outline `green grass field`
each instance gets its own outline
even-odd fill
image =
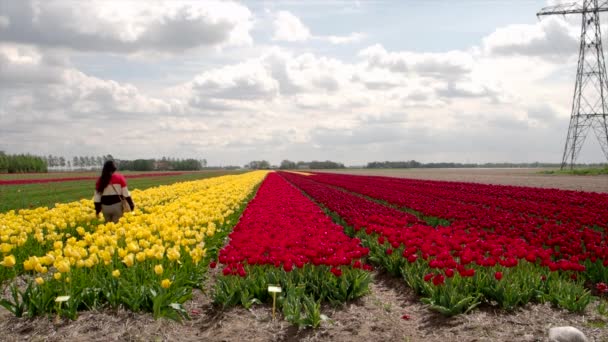
[[[83,198],[93,198],[95,180],[84,180],[82,181],[73,181],[18,185],[8,185],[0,186],[0,212],[5,212],[14,209],[34,208],[43,206],[50,207],[55,205],[55,203],[62,203],[80,200]],[[153,177],[148,177],[129,179],[128,173],[124,173],[127,179],[129,190],[139,189],[141,190],[161,185],[165,185],[185,181],[190,181],[231,174],[240,174],[244,171],[204,171],[202,172],[193,172],[176,175]],[[63,177],[78,177],[83,175],[83,173],[74,173]],[[88,173],[85,175],[91,175],[98,176],[98,173]],[[44,178],[42,177],[31,177],[34,178]]]
[[[546,174],[569,175],[608,175],[608,166],[603,168],[584,168],[576,169],[553,170],[541,171],[540,173]]]

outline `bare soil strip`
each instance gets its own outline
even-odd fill
[[[471,168],[467,169],[357,169],[333,170],[329,172],[361,175],[370,175],[405,178],[463,182],[534,187],[545,188],[553,188],[565,190],[586,191],[608,193],[608,175],[597,175],[593,176],[541,174],[542,169],[506,169],[486,169]]]
[[[374,280],[371,285],[371,293],[358,300],[338,307],[324,306],[322,312],[330,318],[317,329],[298,330],[280,317],[279,313],[273,322],[271,305],[256,305],[252,309],[234,308],[223,310],[214,306],[209,295],[197,290],[192,300],[186,303],[186,308],[193,319],[180,323],[164,319],[154,320],[151,314],[138,314],[122,310],[114,311],[82,312],[76,321],[51,317],[40,317],[32,319],[14,317],[4,309],[0,309],[0,330],[3,341],[240,341],[443,341],[545,341],[549,327],[568,325],[574,326],[583,331],[591,341],[608,341],[608,317],[599,315],[596,303],[591,304],[583,314],[575,314],[553,308],[548,304],[528,305],[510,314],[489,306],[483,306],[470,314],[447,318],[431,311],[423,305],[402,280],[374,271]],[[207,285],[208,291],[213,283],[211,278]]]

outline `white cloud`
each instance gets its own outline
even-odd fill
[[[556,143],[562,146],[570,107],[576,49],[551,52],[553,44],[572,44],[572,27],[558,19],[546,19],[534,25],[515,25],[498,28],[475,46],[444,52],[408,51],[362,33],[317,35],[291,12],[273,12],[267,23],[251,30],[251,23],[269,16],[256,17],[242,5],[220,2],[154,2],[145,11],[139,2],[31,2],[24,7],[13,1],[5,14],[8,30],[0,29],[0,150],[16,152],[79,154],[116,153],[107,150],[107,137],[127,142],[118,157],[201,156],[213,163],[243,164],[251,159],[335,159],[349,164],[377,160],[414,159],[425,161],[476,161],[531,160],[555,161],[548,152]],[[253,45],[250,31],[259,36],[275,34],[275,46]],[[133,61],[133,55],[149,56],[155,54],[171,54],[172,59]],[[360,42],[364,39],[371,44],[358,52],[343,44]],[[221,47],[242,44],[231,49],[189,50],[201,46]],[[72,126],[69,136],[57,130]],[[264,30],[276,23],[275,31]],[[531,150],[529,158],[521,152]]]
[[[580,32],[580,27],[576,27],[569,24],[561,18],[553,17],[543,19],[539,24],[531,25],[512,25],[497,29],[496,31],[483,39],[482,45],[485,53],[492,55],[514,55],[537,56],[553,59],[562,60],[577,53],[577,49]]]
[[[0,15],[0,29],[3,29],[7,28],[10,24],[10,19],[8,17]]]
[[[178,52],[202,46],[220,46],[234,44],[250,44],[252,40],[249,34],[252,24],[251,12],[245,7],[231,2],[199,1],[148,1],[144,7],[138,1],[45,1],[24,0],[3,3],[7,26],[0,32],[0,41],[30,44],[53,47],[64,47],[78,50],[129,53],[144,51]]]
[[[69,64],[67,58],[63,53],[51,51],[46,53],[41,52],[36,48],[28,46],[9,44],[0,44],[0,82],[5,89],[18,88],[59,82],[64,68]]]
[[[300,19],[288,11],[279,11],[276,15],[273,23],[274,29],[274,34],[272,39],[276,41],[289,41],[287,42],[305,41],[311,38],[312,36],[308,27],[302,23]]]
[[[376,44],[365,49],[359,52],[360,56],[366,58],[369,68],[376,68],[387,69],[394,73],[415,74],[431,77],[438,77],[448,79],[457,79],[468,73],[470,73],[473,67],[473,59],[470,53],[459,51],[451,51],[443,53],[425,53],[403,52],[387,52],[383,46]]]
[[[367,35],[363,33],[356,32],[350,34],[346,36],[337,36],[331,35],[326,37],[326,38],[330,43],[335,44],[346,44],[358,42],[364,39]]]
[[[213,99],[225,101],[246,101],[269,100],[277,96],[279,89],[279,83],[272,77],[270,72],[261,64],[259,60],[252,60],[235,65],[231,65],[205,72],[195,77],[193,81],[188,85],[191,91],[191,95],[194,100],[201,99]]]

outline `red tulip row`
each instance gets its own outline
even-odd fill
[[[449,226],[432,227],[421,222],[415,216],[317,182],[314,177],[284,173],[280,174],[301,189],[318,202],[336,213],[356,230],[364,227],[367,234],[379,233],[378,241],[382,245],[386,242],[388,246],[386,253],[392,254],[394,248],[405,247],[401,255],[413,263],[420,257],[429,261],[429,267],[441,270],[456,269],[463,276],[474,276],[474,270],[468,267],[473,263],[482,266],[494,266],[498,264],[507,267],[517,266],[519,259],[527,258],[534,262],[537,255],[548,256],[550,252],[541,248],[531,246],[519,237],[502,235],[482,229],[474,230],[462,225],[453,224]]]
[[[378,263],[391,273],[402,276],[408,284],[423,296],[422,300],[433,308],[448,315],[466,312],[482,302],[497,302],[502,308],[511,309],[531,301],[550,301],[562,307],[575,311],[583,310],[590,301],[589,291],[576,278],[576,272],[586,270],[579,260],[555,259],[550,246],[533,245],[519,234],[513,226],[510,230],[468,224],[462,219],[455,220],[448,225],[433,227],[422,223],[414,216],[368,199],[361,195],[319,182],[317,176],[305,176],[288,173],[280,174],[320,204],[337,214],[346,224],[352,226],[365,245],[370,248],[370,259]],[[608,273],[600,270],[592,275],[584,274],[588,279],[606,277]],[[401,194],[405,199],[411,194]]]
[[[418,206],[425,211],[433,211],[433,215],[448,218],[459,218],[457,211],[444,205],[429,204],[427,208],[423,205],[430,200],[458,206],[466,211],[481,207],[487,209],[508,212],[518,211],[527,216],[535,217],[544,222],[550,220],[590,226],[608,227],[608,198],[607,194],[536,188],[436,181],[370,176],[359,176],[319,173],[313,176],[317,181],[340,186],[352,191],[365,194],[375,198],[381,198],[393,203],[409,207]],[[408,193],[408,197],[403,197],[403,193]]]
[[[606,229],[608,222],[608,194],[587,194],[565,191],[561,197],[558,190],[506,187],[502,186],[428,181],[375,177],[328,174],[317,174],[309,177],[315,181],[338,187],[415,210],[425,215],[439,217],[451,220],[449,227],[451,243],[458,247],[472,239],[492,252],[479,259],[481,265],[500,263],[499,256],[513,264],[515,260],[524,258],[532,263],[537,261],[552,270],[567,270],[582,271],[590,264],[602,263],[608,267],[608,235]],[[595,199],[595,204],[589,204],[585,198],[586,194]],[[465,261],[471,259],[463,250]],[[505,190],[505,196],[500,196],[500,190]],[[591,279],[598,282],[604,279]]]
[[[255,301],[270,301],[267,287],[272,284],[282,286],[281,299],[278,305],[286,319],[299,326],[318,326],[320,322],[320,301],[343,302],[365,295],[369,289],[371,267],[360,260],[368,255],[369,249],[361,246],[360,240],[346,235],[342,226],[336,224],[314,203],[276,173],[269,173],[253,200],[248,205],[238,223],[229,237],[231,241],[219,252],[219,262],[224,265],[223,276],[218,277],[214,296],[216,303],[226,306],[241,305],[248,307]]]
[[[272,265],[283,268],[287,272],[293,271],[294,267],[301,268],[308,263],[331,266],[335,275],[340,276],[340,266],[349,266],[368,254],[368,250],[362,247],[359,240],[351,238],[344,234],[342,227],[336,224],[317,206],[275,173],[270,173],[259,190],[255,198],[251,201],[231,234],[229,244],[219,252],[219,261],[226,266],[224,274],[236,274],[245,275],[242,267],[244,263],[251,265]]]

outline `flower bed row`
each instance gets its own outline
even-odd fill
[[[51,312],[74,317],[78,310],[95,308],[104,305],[115,307],[121,305],[134,311],[144,310],[154,312],[155,316],[181,317],[185,313],[180,305],[190,296],[191,288],[199,286],[210,258],[214,258],[231,228],[244,208],[245,202],[267,173],[259,171],[236,176],[226,176],[150,189],[133,196],[140,206],[133,212],[125,214],[118,223],[93,224],[76,227],[67,224],[48,230],[46,226],[20,232],[32,246],[38,244],[36,249],[15,248],[15,255],[5,255],[0,270],[12,277],[25,271],[25,279],[31,279],[26,290],[18,288],[14,282],[11,286],[14,296],[12,300],[0,303],[18,315],[27,314],[31,316]],[[69,296],[69,301],[57,306],[54,301],[57,296]],[[48,218],[36,218],[45,226]],[[69,220],[57,215],[58,219]]]
[[[594,283],[608,281],[608,194],[582,193],[566,191],[560,196],[559,191],[529,188],[521,188],[465,183],[452,184],[448,182],[420,181],[406,179],[328,174],[317,174],[309,178],[322,183],[335,186],[403,207],[415,210],[424,215],[440,217],[451,221],[450,227],[461,230],[482,231],[505,237],[517,237],[522,241],[510,247],[509,252],[516,253],[518,259],[524,257],[531,262],[537,262],[552,270],[575,271],[584,271],[585,278]],[[593,205],[584,199],[585,195],[596,200]],[[505,190],[506,196],[500,196],[500,190]],[[535,204],[536,199],[545,204]]]
[[[348,237],[341,226],[334,223],[321,209],[275,173],[270,173],[249,205],[231,234],[229,243],[219,252],[219,261],[223,267],[222,275],[216,280],[215,302],[224,306],[241,305],[248,307],[258,301],[264,302],[269,300],[268,285],[277,285],[283,288],[278,304],[286,319],[295,324],[317,326],[320,318],[319,305],[320,301],[342,302],[361,296],[368,291],[369,267],[361,261],[368,253],[367,248],[362,247],[359,240]]]
[[[35,184],[57,182],[77,181],[84,180],[93,180],[98,178],[95,176],[82,176],[78,177],[67,177],[45,178],[14,179],[4,180],[0,179],[0,186],[5,185],[18,185]],[[131,174],[128,175],[128,178],[161,177],[162,176],[174,176],[183,174],[183,172],[157,172],[155,173]]]
[[[534,259],[526,260],[530,253],[550,255],[551,251],[531,246],[518,236],[510,236],[457,224],[433,227],[419,222],[413,215],[403,223],[404,212],[384,206],[364,198],[315,181],[315,177],[304,177],[294,174],[281,173],[281,175],[321,204],[333,212],[356,232],[366,246],[370,248],[370,259],[378,263],[391,273],[402,276],[409,285],[423,296],[423,300],[442,313],[450,315],[468,311],[483,302],[495,303],[508,310],[531,301],[549,301],[573,311],[584,309],[591,299],[590,293],[583,285],[581,280],[572,280],[576,270],[553,272]],[[377,224],[377,211],[382,213],[382,224]]]
[[[67,203],[59,203],[51,208],[43,207],[32,209],[12,210],[5,213],[0,213],[0,261],[4,258],[15,259],[17,274],[23,271],[22,263],[30,256],[42,256],[53,249],[54,243],[59,242],[64,243],[69,237],[78,237],[83,230],[95,227],[104,222],[103,218],[99,219],[95,214],[92,200],[83,200]],[[136,205],[136,212],[126,215],[126,217],[135,216],[145,213],[153,213],[164,210],[165,205],[228,182],[233,178],[226,176],[188,182],[184,182],[152,188],[143,191],[134,189],[131,193]],[[0,266],[0,284],[6,280],[15,270],[8,271]]]

